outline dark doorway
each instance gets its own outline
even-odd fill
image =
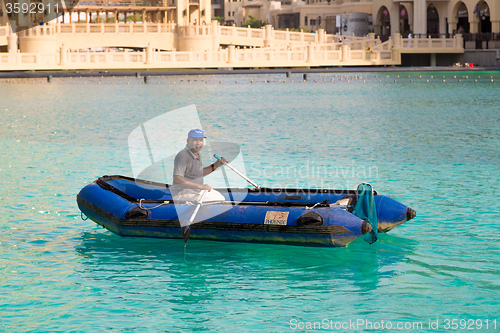
[[[482,1],[476,7],[475,13],[479,18],[479,33],[491,33],[492,31],[492,27],[490,19],[490,12],[488,4],[486,2]]]
[[[379,21],[381,28],[380,35],[385,36],[389,36],[391,35],[390,16],[389,11],[385,6],[381,8],[379,17]]]
[[[457,15],[458,21],[456,29],[458,33],[462,34],[471,32],[470,31],[470,26],[468,16],[468,12],[467,8],[463,2],[459,5],[457,12]]]
[[[431,3],[427,9],[427,34],[436,37],[436,35],[439,35],[439,16],[437,10],[433,4],[432,5]]]
[[[411,31],[410,30],[408,15],[408,12],[406,8],[402,5],[401,4],[399,8],[400,12],[400,33],[406,38]]]
[[[284,14],[278,15],[279,25],[279,29],[298,29],[299,27],[300,21],[300,14],[298,13],[293,13],[289,14]]]

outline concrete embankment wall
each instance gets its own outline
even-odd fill
[[[463,56],[463,61],[461,62],[468,63],[472,63],[476,66],[483,66],[487,67],[494,66],[500,66],[500,49],[494,49],[492,50],[465,50]]]
[[[401,54],[401,66],[405,67],[426,66],[431,66],[431,54]],[[463,63],[463,54],[449,53],[445,53],[443,54],[436,54],[436,61],[435,66],[451,66],[457,63]]]

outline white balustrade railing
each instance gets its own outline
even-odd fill
[[[41,25],[32,27],[32,28],[20,31],[17,33],[19,37],[40,37],[55,36],[57,32],[57,25],[53,25],[45,24],[46,25]]]
[[[405,49],[409,49],[413,51],[418,51],[418,49],[430,49],[428,48],[437,49],[463,49],[463,40],[462,35],[458,34],[451,38],[447,38],[443,37],[439,38],[401,38],[400,35],[396,35],[394,39],[400,39],[400,43],[403,53]],[[395,42],[396,45],[399,42]]]
[[[366,37],[348,37],[329,35],[322,31],[314,34],[299,32],[271,30],[270,26],[260,29],[220,26],[216,24],[177,27],[173,24],[153,23],[76,23],[67,24],[60,23],[50,25],[38,26],[19,32],[18,37],[51,37],[59,35],[74,35],[76,39],[81,34],[89,35],[118,34],[166,34],[178,33],[179,37],[203,36],[233,39],[236,46],[239,38],[244,38],[250,46],[249,40],[265,41],[269,47],[255,47],[238,49],[234,46],[211,52],[188,51],[184,52],[156,52],[153,45],[143,52],[71,52],[64,48],[57,52],[48,54],[40,53],[0,53],[0,70],[104,68],[182,68],[199,67],[211,68],[226,67],[277,67],[373,65],[397,65],[400,60],[399,56],[392,54],[394,50],[416,52],[431,49],[448,49],[456,52],[462,48],[463,42],[461,35],[450,38],[403,38],[398,33],[383,43],[372,34]],[[8,27],[0,27],[0,42],[7,37],[9,32]]]
[[[247,28],[230,26],[217,26],[218,30],[216,34],[222,36],[239,37],[250,38],[263,39],[265,38],[265,34],[264,29]]]
[[[60,23],[55,25],[57,34],[76,34],[74,35],[83,34],[141,34],[152,33],[150,34],[159,33],[173,33],[175,30],[175,24],[151,23],[66,23],[68,24]]]
[[[356,65],[391,65],[395,64],[392,58],[391,51],[378,51],[352,50],[345,46],[340,50],[321,48],[310,45],[306,47],[288,48],[259,48],[237,49],[233,47],[213,52],[172,52],[147,50],[138,52],[91,51],[83,52],[72,52],[65,50],[52,54],[30,53],[0,53],[0,70],[13,69],[49,69],[124,68],[182,68],[203,67],[207,68],[267,66],[272,67],[281,66],[286,67]]]
[[[311,43],[332,46],[338,49],[341,44],[347,44],[353,50],[365,50],[369,48],[382,51],[394,47],[418,49],[433,48],[450,49],[462,47],[463,41],[461,37],[457,38],[415,38],[411,39],[403,38],[398,34],[394,37],[398,41],[393,43],[383,43],[371,33],[366,37],[328,35],[321,29],[316,33],[310,33],[275,30],[269,27],[259,29],[225,26],[220,26],[216,24],[204,25],[177,26],[172,23],[106,23],[60,23],[33,27],[18,33],[18,37],[33,37],[52,36],[62,34],[71,34],[77,36],[81,34],[89,35],[100,34],[168,34],[177,33],[179,37],[205,36],[209,38],[214,37],[229,37],[235,41],[231,44],[238,45],[238,38],[246,38],[247,43],[254,43],[250,40],[255,40],[255,46],[262,46],[264,41],[270,45],[276,46],[280,45],[306,45]],[[8,26],[0,27],[0,38],[9,34]]]

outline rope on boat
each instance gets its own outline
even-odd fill
[[[150,209],[149,210],[157,208],[165,204],[169,204],[171,202],[169,201],[165,201],[161,203],[154,207],[148,208],[142,206],[142,202],[146,199],[143,198],[139,200],[139,207],[142,209],[146,210]]]
[[[306,205],[305,209],[308,210],[312,209],[321,204],[323,203],[319,203],[319,202],[315,204],[311,207],[307,207]]]

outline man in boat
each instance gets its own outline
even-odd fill
[[[202,167],[200,152],[204,145],[205,136],[203,131],[199,129],[191,129],[188,134],[187,143],[186,147],[177,154],[174,161],[173,182],[172,192],[175,200],[188,201],[194,201],[198,199],[202,190],[208,190],[204,197],[203,201],[216,201],[225,200],[224,196],[203,182],[203,177],[208,175],[228,161],[222,157],[222,161],[218,160],[214,163],[206,167]]]

